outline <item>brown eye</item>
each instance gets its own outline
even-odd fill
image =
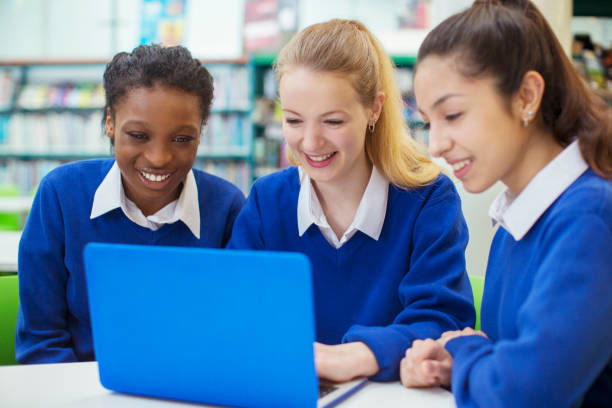
[[[131,137],[137,139],[142,139],[146,138],[146,134],[137,132],[128,132],[127,134]]]
[[[454,113],[456,114],[452,114],[445,116],[446,120],[451,121],[452,121],[460,117],[461,115],[461,113]]]

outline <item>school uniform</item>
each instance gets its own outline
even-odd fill
[[[578,143],[574,142],[538,173],[522,192],[515,198],[508,191],[501,193],[491,206],[490,215],[500,226],[494,238],[490,252],[482,305],[482,329],[489,337],[469,336],[453,339],[445,346],[453,357],[452,387],[458,407],[609,407],[612,399],[612,182],[601,178],[590,169],[581,156]]]
[[[418,188],[402,189],[392,185],[374,168],[352,224],[340,239],[336,237],[326,220],[315,191],[307,174],[300,175],[298,168],[292,167],[259,179],[255,182],[245,205],[237,219],[228,248],[273,250],[302,252],[309,257],[312,267],[317,341],[327,344],[361,341],[368,345],[376,357],[380,370],[373,378],[377,380],[395,380],[399,378],[399,362],[414,339],[438,337],[442,332],[473,325],[475,317],[471,291],[465,270],[464,253],[468,238],[459,198],[454,186],[446,176],[441,175],[430,185]]]
[[[178,199],[151,216],[145,217],[135,204],[125,195],[121,179],[121,173],[114,159],[97,159],[70,163],[59,167],[50,172],[41,182],[20,241],[18,264],[20,299],[16,338],[16,359],[22,363],[47,363],[94,360],[83,264],[83,249],[88,242],[201,247],[224,247],[229,239],[234,221],[244,202],[244,196],[237,187],[218,177],[196,170],[189,171]]]

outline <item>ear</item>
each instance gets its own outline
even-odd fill
[[[368,123],[376,123],[382,111],[382,109],[385,99],[385,94],[382,92],[378,92],[374,99],[371,109],[371,115]]]
[[[531,121],[535,118],[540,107],[545,87],[545,82],[541,74],[533,70],[529,70],[524,76],[519,89],[516,95],[515,102],[515,112],[521,120],[524,126],[528,126]]]
[[[114,122],[110,113],[110,111],[106,111],[105,126],[105,132],[107,136],[111,139],[111,143],[114,143]]]

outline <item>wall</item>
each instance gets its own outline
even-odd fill
[[[1,0],[0,5],[0,59],[107,59],[119,51],[130,50],[139,44],[142,0]],[[188,0],[187,5],[185,26],[186,44],[199,58],[239,58],[242,54],[242,44],[243,0],[202,0],[198,1]]]

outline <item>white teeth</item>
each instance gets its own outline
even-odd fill
[[[470,163],[471,163],[471,160],[467,159],[456,163],[452,165],[453,171],[458,171]]]
[[[308,156],[312,161],[319,162],[326,160],[331,157],[334,153],[333,151],[332,153],[322,156]]]
[[[150,181],[159,182],[166,180],[170,175],[171,174],[159,175],[148,173],[141,171],[141,175],[145,178]]]

